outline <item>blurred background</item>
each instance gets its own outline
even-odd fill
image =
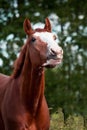
[[[25,18],[29,18],[32,24],[33,28],[42,27],[44,26],[44,22],[46,17],[50,19],[52,27],[52,31],[56,33],[58,35],[59,41],[59,45],[63,47],[64,53],[64,57],[62,65],[60,67],[53,69],[46,69],[46,86],[45,93],[47,100],[51,113],[55,112],[59,109],[57,108],[62,108],[63,111],[65,116],[66,117],[71,114],[76,114],[76,115],[80,114],[84,116],[87,116],[87,1],[85,0],[8,0],[0,0],[0,73],[5,73],[3,74],[10,75],[12,72],[12,66],[14,61],[19,54],[21,46],[25,43],[26,36],[23,29],[23,22]]]

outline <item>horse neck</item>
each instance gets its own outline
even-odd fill
[[[29,59],[29,53],[26,54],[28,55],[26,55],[24,64],[21,76],[21,96],[24,103],[26,107],[31,112],[35,115],[36,113],[40,108],[42,101],[44,93],[44,70],[38,67],[34,68],[33,68],[31,63]]]

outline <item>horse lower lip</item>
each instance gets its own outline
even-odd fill
[[[50,68],[55,67],[55,66],[60,64],[62,61],[62,59],[55,59],[57,60],[53,59],[49,59],[51,60],[46,60],[48,61],[41,66]]]

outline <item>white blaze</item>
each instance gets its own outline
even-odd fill
[[[57,52],[61,50],[61,48],[62,47],[58,46],[57,41],[57,38],[55,41],[53,36],[55,35],[55,34],[47,32],[37,32],[33,35],[38,36],[39,36],[42,41],[46,43],[47,43],[47,45],[50,52],[51,48],[52,50],[57,51]]]

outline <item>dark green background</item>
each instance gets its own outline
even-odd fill
[[[27,1],[29,0],[0,0],[0,60],[4,62],[3,63],[0,67],[0,72],[8,75],[12,73],[12,66],[13,62],[16,58],[16,54],[18,54],[20,49],[24,42],[24,39],[26,36],[23,30],[23,22],[26,17],[30,19],[33,25],[34,24],[40,22],[44,23],[45,18],[48,17],[50,18],[50,20],[55,22],[55,16],[57,16],[58,20],[53,29],[57,34],[60,40],[60,44],[63,48],[64,52],[64,58],[62,66],[58,68],[54,69],[50,69],[46,70],[46,88],[45,92],[47,100],[52,112],[57,110],[59,108],[57,107],[62,107],[65,115],[68,115],[72,113],[79,114],[83,114],[81,115],[87,116],[87,1],[85,0],[33,0]],[[59,26],[60,27],[59,31],[55,28]],[[11,35],[13,36],[11,39],[7,36]],[[51,19],[50,15],[51,17],[53,13],[53,17]]]

